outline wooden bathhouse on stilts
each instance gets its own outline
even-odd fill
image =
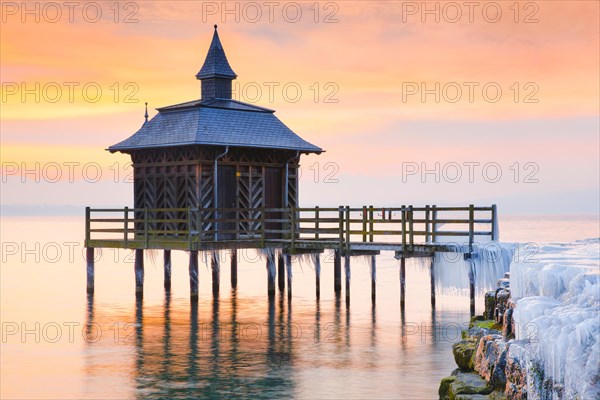
[[[131,155],[134,173],[134,208],[112,209],[86,209],[87,287],[89,294],[94,292],[94,248],[123,248],[135,250],[136,294],[142,296],[144,273],[143,249],[164,249],[164,277],[166,290],[171,286],[171,250],[189,251],[190,294],[192,298],[198,298],[198,251],[211,251],[213,293],[219,293],[219,269],[218,250],[231,250],[231,285],[237,286],[237,249],[246,248],[265,249],[269,296],[274,294],[277,274],[279,289],[291,295],[291,255],[309,253],[315,254],[316,295],[320,293],[320,253],[327,249],[334,252],[334,290],[338,296],[342,289],[342,257],[344,261],[346,302],[350,301],[350,256],[371,255],[372,299],[375,303],[376,255],[383,251],[393,251],[400,261],[400,298],[404,306],[405,259],[409,257],[432,257],[437,252],[463,252],[466,259],[472,259],[476,236],[485,236],[498,240],[496,207],[438,207],[434,206],[358,207],[301,207],[298,194],[299,162],[302,154],[321,154],[323,150],[298,136],[276,117],[273,110],[235,100],[232,96],[232,81],[237,77],[227,59],[215,25],[212,40],[205,60],[196,77],[201,83],[201,99],[159,108],[157,115],[146,121],[138,131],[130,137],[108,148],[109,152],[121,152]],[[438,239],[443,236],[462,237],[466,246],[449,246]],[[471,307],[474,311],[474,265],[470,274]],[[431,267],[432,305],[435,301],[434,291],[435,278]]]
[[[146,122],[135,134],[121,142],[109,147],[109,151],[131,154],[134,172],[134,209],[170,209],[159,215],[151,215],[152,219],[164,222],[153,222],[149,228],[154,231],[176,231],[177,220],[186,219],[185,210],[189,207],[206,210],[215,209],[247,209],[298,207],[298,167],[301,154],[322,153],[322,149],[302,139],[277,118],[272,110],[232,99],[232,82],[237,76],[229,64],[215,25],[214,35],[204,63],[195,77],[201,81],[201,99],[157,109],[159,114]],[[219,239],[235,239],[236,224],[232,222],[215,227],[214,234]],[[238,223],[243,224],[252,217],[241,214]],[[231,219],[239,217],[231,212],[223,211]],[[211,219],[210,211],[206,211],[202,219]],[[213,231],[209,225],[203,229]],[[178,213],[175,209],[185,209]]]

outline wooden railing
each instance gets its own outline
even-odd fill
[[[454,241],[469,245],[471,250],[477,236],[487,236],[492,240],[497,240],[497,217],[496,206],[478,207],[471,205],[467,207],[405,206],[388,208],[367,206],[357,208],[346,206],[334,208],[261,208],[257,209],[193,208],[165,209],[129,208],[119,209],[86,209],[86,247],[116,246],[121,247],[167,247],[172,243],[185,244],[186,249],[200,249],[203,243],[234,242],[254,241],[263,247],[272,242],[282,242],[294,249],[297,243],[311,242],[329,248],[348,249],[352,243],[397,243],[405,247],[420,244],[431,244],[443,241],[442,237],[452,237]]]

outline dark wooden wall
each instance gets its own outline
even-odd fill
[[[140,150],[131,153],[134,170],[134,207],[156,209],[194,208],[209,209],[214,207],[214,159],[224,152],[224,147],[194,146]],[[287,183],[287,206],[292,207],[298,206],[298,167],[299,157],[294,158],[296,151],[230,148],[229,153],[218,160],[218,208],[277,208],[286,206],[285,195],[285,186]],[[177,220],[184,220],[188,217],[186,211],[166,211],[154,213],[149,217],[176,222],[157,223],[150,229],[168,232],[182,227],[185,223]],[[239,219],[260,217],[260,211],[244,211],[239,214]],[[201,211],[204,220],[213,218],[211,211]],[[290,159],[288,170],[288,183],[284,182],[285,178],[285,164]],[[239,222],[241,230],[249,228],[248,222]],[[212,224],[208,223],[201,228],[205,230],[213,230]],[[235,218],[235,213],[229,212],[222,216]],[[235,229],[235,226],[228,225],[219,229]],[[255,222],[254,228],[258,228],[259,222]]]

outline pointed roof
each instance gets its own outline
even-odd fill
[[[210,146],[227,146],[249,148],[259,148],[279,150],[291,150],[307,153],[323,153],[323,149],[306,141],[296,134],[274,115],[275,110],[227,98],[211,98],[194,100],[179,104],[157,108],[158,114],[146,121],[138,131],[128,138],[108,148],[110,152],[118,151],[127,153],[135,150],[193,145]],[[235,75],[228,63],[215,27],[214,36],[204,65],[196,77],[200,79],[222,78],[235,79]]]
[[[208,51],[205,61],[200,71],[196,74],[196,78],[200,80],[210,78],[227,78],[234,79],[238,76],[234,72],[229,64],[222,45],[219,38],[217,30],[217,25],[214,25],[214,32],[211,44]]]

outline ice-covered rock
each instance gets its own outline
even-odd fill
[[[600,398],[600,280],[599,269],[600,239],[594,239],[573,243],[541,246],[539,254],[532,259],[528,257],[518,260],[511,265],[510,287],[513,299],[518,301],[513,313],[516,338],[524,341],[524,356],[527,367],[528,392],[531,398],[551,399],[556,398]]]

